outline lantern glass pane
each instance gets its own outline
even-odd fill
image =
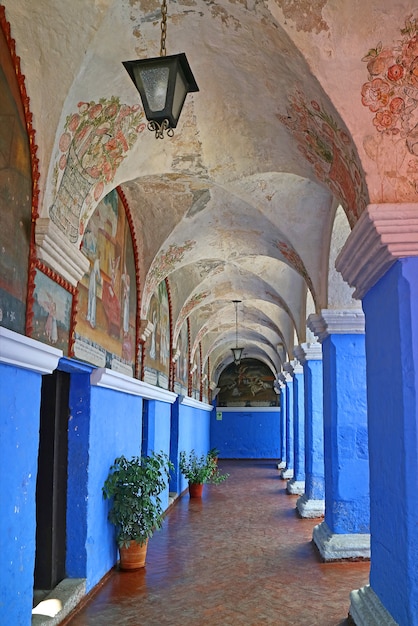
[[[165,108],[166,104],[167,90],[169,74],[169,67],[154,67],[156,68],[139,69],[140,79],[143,84],[149,107],[153,111],[161,111]]]
[[[173,104],[172,109],[173,117],[177,120],[180,115],[181,110],[187,93],[187,87],[182,71],[179,69],[176,76],[175,91],[174,89]]]

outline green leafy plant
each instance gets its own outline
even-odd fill
[[[207,483],[218,484],[224,481],[230,475],[219,470],[215,456],[211,453],[199,455],[196,454],[195,450],[191,450],[187,455],[185,451],[180,452],[180,471],[191,484],[203,484]]]
[[[148,456],[135,456],[129,459],[123,456],[116,458],[114,464],[110,467],[109,474],[103,486],[103,497],[112,501],[108,516],[109,521],[116,526],[116,540],[119,547],[128,547],[130,542],[134,541],[142,545],[152,536],[155,530],[161,528],[163,520],[163,510],[161,500],[159,496],[166,487],[168,483],[170,472],[174,467],[164,452],[157,453],[153,452]]]

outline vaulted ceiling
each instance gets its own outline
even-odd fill
[[[235,310],[232,300],[239,300],[239,333],[245,356],[262,359],[276,374],[293,355],[293,346],[307,340],[306,317],[327,307],[358,307],[333,267],[334,257],[369,202],[417,201],[417,166],[412,139],[405,141],[405,119],[393,94],[398,79],[392,75],[392,94],[385,90],[382,77],[403,58],[410,61],[411,73],[406,89],[415,90],[413,60],[418,57],[413,2],[386,0],[169,0],[168,6],[167,54],[186,53],[200,92],[188,95],[174,138],[157,139],[145,127],[139,96],[121,61],[158,56],[160,43],[160,3],[156,0],[5,0],[5,5],[26,83],[38,148],[40,179],[40,215],[48,218],[59,193],[57,178],[65,139],[75,118],[88,111],[92,120],[101,107],[127,105],[123,133],[128,145],[118,145],[118,135],[104,123],[87,132],[110,134],[117,156],[110,158],[109,172],[97,182],[95,154],[87,167],[93,191],[84,203],[76,246],[99,199],[119,184],[130,207],[139,254],[141,286],[141,319],[146,319],[151,295],[160,280],[169,279],[173,316],[174,346],[183,321],[189,317],[193,350],[201,342],[204,360],[210,355],[212,380],[230,361],[235,340]],[[407,120],[411,130],[417,101],[408,93],[415,105]]]

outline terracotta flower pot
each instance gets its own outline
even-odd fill
[[[127,570],[127,571],[139,569],[145,566],[146,557],[148,540],[143,545],[139,545],[136,541],[131,541],[128,547],[119,547],[120,557],[120,563],[119,565],[121,570]]]
[[[203,489],[204,484],[194,483],[189,483],[189,494],[191,498],[200,498],[202,497]]]

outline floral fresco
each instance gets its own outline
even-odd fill
[[[210,295],[208,291],[204,291],[192,295],[191,297],[182,308],[177,321],[175,330],[174,334],[174,338],[175,338],[180,328],[185,320],[193,310],[196,307],[202,302]]]
[[[280,251],[280,252],[293,269],[299,273],[305,281],[307,286],[311,293],[314,301],[316,304],[316,296],[312,281],[308,273],[302,260],[298,254],[293,247],[286,243],[282,241],[278,241],[276,245]]]
[[[367,63],[368,81],[363,84],[361,91],[361,100],[363,105],[368,108],[373,115],[373,124],[378,135],[374,141],[369,139],[365,143],[366,153],[377,162],[382,181],[381,200],[394,201],[416,200],[418,189],[418,21],[410,15],[405,22],[405,27],[400,30],[401,38],[394,46],[383,46],[381,41],[365,55],[362,60]]]
[[[193,248],[196,243],[195,241],[187,240],[183,245],[171,244],[170,245],[167,250],[162,250],[156,257],[153,262],[147,277],[147,280],[143,295],[144,305],[145,312],[147,311],[151,297],[157,287],[176,267],[182,260],[185,253]]]
[[[108,100],[102,99],[98,102],[79,102],[77,111],[67,117],[64,130],[59,140],[59,153],[54,171],[56,195],[49,212],[52,220],[71,242],[75,243],[83,236],[86,223],[94,206],[103,194],[105,185],[112,182],[118,168],[137,139],[139,133],[144,130],[143,113],[139,105],[131,106],[121,104],[118,98],[114,97]]]
[[[350,226],[353,227],[361,213],[369,202],[362,170],[355,146],[347,131],[341,127],[319,102],[311,100],[308,104],[303,93],[298,90],[290,98],[290,106],[288,115],[278,115],[278,119],[291,131],[298,143],[298,148],[307,161],[312,164],[316,175],[332,192],[340,201],[346,213]]]

